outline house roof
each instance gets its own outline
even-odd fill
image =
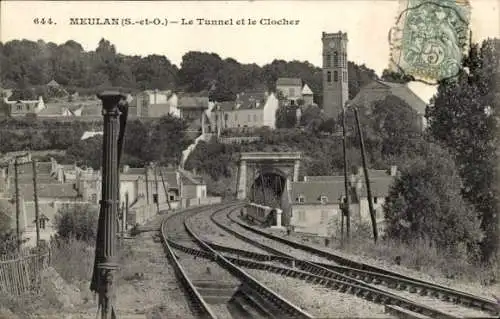
[[[55,80],[51,80],[48,84],[47,82],[47,86],[59,87],[60,86],[59,83],[58,84]]]
[[[217,104],[221,110],[225,111],[242,110],[259,109],[263,109],[267,100],[268,96],[265,92],[243,92],[238,94],[235,101],[230,101],[220,102]],[[217,112],[219,108],[215,107],[212,110],[212,112]]]
[[[344,188],[344,184],[343,180],[341,181],[318,181],[296,182],[291,182],[291,190],[292,200],[294,204],[299,204],[297,200],[299,196],[303,196],[304,202],[300,204],[321,204],[320,200],[321,196],[327,196],[327,204],[336,204],[340,203],[341,199],[345,193]]]
[[[178,103],[178,108],[182,108],[186,109],[193,108],[199,108],[208,109],[209,99],[208,97],[190,96],[183,96],[179,98]]]
[[[302,90],[302,95],[313,95],[313,92],[312,91],[307,84],[305,84]]]
[[[74,198],[78,196],[78,194],[74,187],[73,183],[38,183],[37,188],[38,198]],[[33,185],[28,183],[24,183],[26,184],[19,185],[20,193],[25,201],[30,201],[34,200],[34,196]],[[15,196],[15,192],[12,190],[10,191],[11,196]]]
[[[390,94],[399,98],[405,102],[413,109],[420,114],[425,114],[425,110],[427,104],[410,89],[406,84],[389,82],[378,80],[374,80],[361,88],[357,96],[353,99],[352,103],[355,104],[359,103],[363,99],[362,97],[367,95],[372,90],[379,88],[387,88]],[[373,100],[377,100],[386,98],[379,95],[374,96]]]
[[[384,177],[377,177],[371,178],[370,176],[370,183],[371,195],[375,197],[387,197],[389,193],[390,188],[394,180],[394,177],[388,176]],[[361,189],[359,191],[359,196],[362,197],[367,197],[366,185],[363,181]]]
[[[398,97],[403,100],[416,111],[421,114],[425,114],[426,104],[422,99],[415,94],[413,90],[412,90],[405,84],[388,82],[377,80],[380,83],[389,87],[393,95]]]
[[[129,181],[133,181],[141,178],[145,179],[145,168],[129,168],[127,172],[122,172],[120,175],[120,180]],[[168,188],[178,188],[177,175],[176,171],[169,170],[162,167],[162,172],[165,183],[168,185]],[[154,181],[155,179],[153,171],[150,171],[148,175],[149,181]],[[163,187],[161,184],[162,182],[160,173],[158,171],[157,179],[159,183],[161,188]]]
[[[277,79],[276,86],[302,86],[302,80],[299,78],[289,78],[283,77]]]

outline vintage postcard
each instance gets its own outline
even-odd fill
[[[358,318],[498,318],[500,314],[500,117],[500,0],[152,1],[6,1],[0,3],[0,318]]]

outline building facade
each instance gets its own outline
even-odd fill
[[[11,117],[19,117],[33,115],[38,113],[45,109],[46,106],[42,97],[41,96],[36,100],[21,100],[11,101],[4,97],[4,103],[7,109],[7,115]]]
[[[285,99],[289,101],[291,105],[296,105],[298,100],[302,98],[302,93],[301,95],[302,87],[302,80],[299,78],[288,78],[282,77],[284,78],[278,78],[276,84],[276,92],[282,96]]]
[[[210,131],[215,132],[219,129],[232,129],[252,127],[268,127],[274,130],[276,119],[276,112],[278,108],[279,102],[274,93],[260,92],[244,92],[237,95],[236,101],[219,102],[212,110],[210,122],[215,124]]]
[[[164,116],[168,114],[173,116],[180,117],[180,111],[178,107],[178,98],[176,94],[169,90],[165,91],[153,90],[147,90],[140,93],[135,97],[137,110],[136,111],[136,117],[156,118]]]
[[[322,33],[323,59],[323,108],[324,112],[327,117],[337,119],[349,97],[348,92],[348,68],[347,45],[348,42],[347,33],[337,32],[339,33]]]
[[[341,228],[341,203],[345,203],[345,193],[344,176],[338,175],[334,176],[305,176],[303,181],[291,183],[291,209],[292,213],[291,224],[297,232],[312,234],[322,236],[337,236]],[[359,167],[356,173],[349,176],[348,181],[351,224],[371,224],[371,218],[363,170]],[[384,221],[383,206],[389,193],[390,188],[398,172],[394,165],[388,170],[369,170],[372,201],[379,233],[384,231]]]

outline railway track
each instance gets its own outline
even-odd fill
[[[188,225],[187,219],[203,211],[216,212],[223,211],[235,207],[241,207],[243,203],[230,203],[226,204],[184,211],[165,218],[161,226],[161,235],[167,255],[174,267],[176,274],[186,291],[189,298],[192,311],[200,317],[205,318],[275,318],[284,316],[288,318],[311,318],[313,317],[263,285],[229,260],[206,244]],[[187,257],[187,253],[192,258],[202,257],[211,261],[202,264],[208,272],[199,271],[199,269],[185,270],[190,265],[200,265],[201,263],[191,261],[183,264]],[[230,279],[226,281],[212,279],[219,276]],[[227,307],[221,304],[222,300],[227,303]],[[200,251],[196,246],[202,247]],[[197,280],[192,280],[195,275]]]
[[[407,310],[412,311],[418,318],[418,314],[428,315],[432,317],[459,318],[464,314],[468,317],[493,318],[498,318],[498,306],[492,301],[460,291],[400,275],[395,276],[386,270],[381,271],[363,270],[367,267],[376,268],[362,263],[358,268],[301,260],[261,243],[262,240],[257,241],[244,235],[241,230],[235,231],[229,227],[217,221],[214,217],[215,213],[211,217],[215,224],[241,239],[253,244],[261,249],[270,251],[273,255],[265,255],[222,246],[214,243],[210,243],[215,249],[237,255],[242,255],[253,259],[279,262],[288,264],[313,274],[341,280],[357,280],[349,283],[361,286],[403,298],[402,295],[412,299],[417,299],[424,304],[417,307],[406,301],[399,301],[382,296],[388,304],[387,311],[391,313],[396,313],[400,312],[400,316],[408,316]],[[242,226],[247,226],[229,216],[231,211],[228,215],[232,222]],[[273,267],[255,264],[249,265],[253,267]],[[439,310],[430,305],[435,305],[446,311]],[[397,307],[400,302],[405,307]],[[275,268],[274,271],[284,271]],[[367,291],[368,296],[373,292]],[[287,274],[294,274],[290,270]],[[257,229],[260,236],[262,232]],[[397,305],[392,308],[391,304]]]

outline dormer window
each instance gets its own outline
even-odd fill
[[[320,196],[320,201],[322,204],[326,204],[328,200],[327,196],[323,195]]]
[[[296,199],[297,202],[300,203],[304,203],[305,201],[305,197],[303,195],[299,195]]]

